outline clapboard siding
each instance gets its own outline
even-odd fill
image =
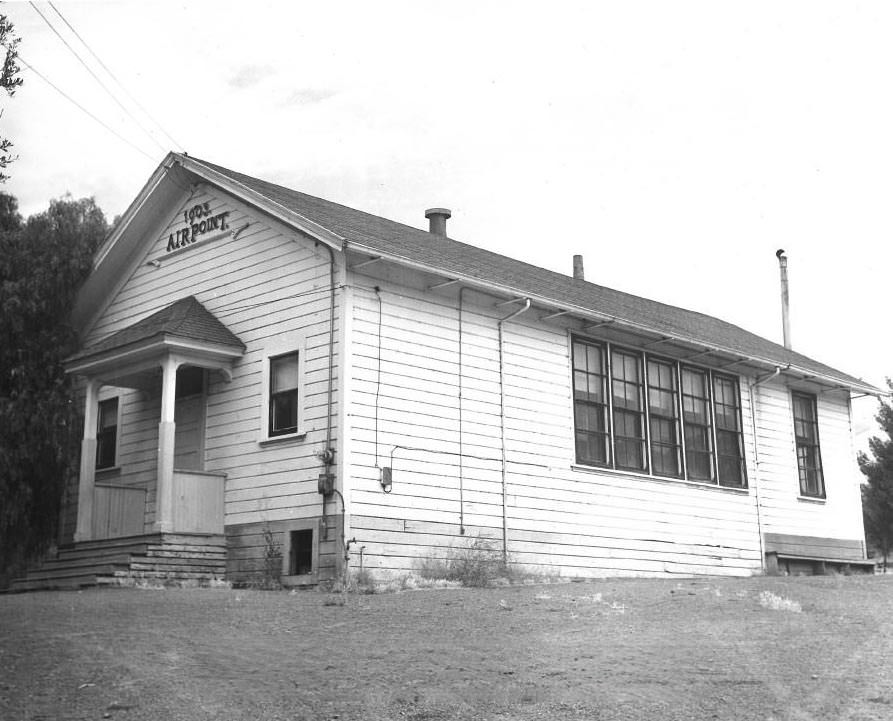
[[[759,442],[759,461],[761,508],[765,532],[804,536],[864,540],[859,489],[860,477],[853,450],[848,400],[841,392],[818,394],[817,399],[820,444],[827,498],[823,500],[807,500],[800,498],[792,413],[789,388],[781,382],[775,381],[758,387],[757,437]]]
[[[225,474],[225,524],[231,526],[320,516],[322,508],[316,478],[321,469],[316,453],[323,448],[328,420],[329,312],[330,302],[329,255],[305,238],[223,194],[202,186],[182,198],[181,204],[142,261],[93,324],[86,342],[92,344],[187,295],[193,295],[247,345],[245,355],[235,363],[231,383],[216,373],[209,374],[203,469]],[[304,342],[305,438],[261,443],[262,368],[271,345],[285,334],[293,334]],[[139,393],[122,389],[123,408],[119,477],[122,484],[148,488],[146,528],[154,521],[158,421],[160,414],[159,389]],[[166,251],[167,239],[183,222],[180,208],[208,201],[214,214],[229,210],[228,226],[233,230],[250,223],[235,239],[229,233],[169,255]],[[333,387],[336,413],[340,385],[336,364]],[[341,322],[335,317],[336,340]]]
[[[353,293],[350,394],[350,483],[351,533],[365,546],[364,563],[371,569],[394,572],[410,570],[419,558],[443,556],[445,546],[466,544],[470,535],[482,535],[502,542],[502,464],[497,320],[512,308],[495,308],[495,299],[469,293],[462,313],[462,505],[465,526],[475,529],[464,537],[459,533],[460,505],[459,319],[456,299],[382,284],[379,298],[359,281]],[[515,563],[589,576],[685,573],[750,573],[761,568],[754,493],[635,475],[575,468],[569,347],[566,329],[538,322],[532,312],[504,325],[504,355],[507,521],[508,550]],[[392,493],[382,494],[376,467],[394,464]],[[438,528],[436,533],[414,533],[414,539],[400,538],[400,523]],[[747,427],[751,411],[743,378],[742,407]],[[394,524],[397,530],[375,530],[375,524]]]

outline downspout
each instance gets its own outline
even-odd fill
[[[754,449],[754,486],[756,508],[761,570],[765,573],[766,567],[762,521],[761,516],[761,506],[759,484],[759,468],[760,464],[759,453],[759,444],[757,434],[755,391],[756,387],[777,377],[784,370],[778,365],[774,371],[761,378],[757,378],[748,385]]]
[[[531,302],[530,298],[525,298],[524,306],[498,321],[499,384],[500,388],[500,423],[501,445],[501,475],[502,497],[502,511],[503,563],[506,564],[508,559],[507,546],[507,496],[506,463],[505,414],[504,371],[503,328],[504,324],[525,312],[530,308]]]
[[[458,299],[458,413],[459,465],[459,492],[460,520],[459,529],[460,535],[464,535],[466,530],[464,523],[464,444],[463,421],[463,394],[464,390],[463,371],[463,326],[464,292],[469,289],[463,285],[459,290]]]
[[[327,392],[326,435],[325,447],[319,456],[323,464],[323,475],[327,477],[332,475],[332,468],[335,463],[335,453],[332,447],[333,386],[334,364],[335,302],[336,283],[335,274],[336,263],[334,251],[329,245],[322,244],[329,254],[330,262],[329,275],[330,289],[329,328],[329,358]],[[327,497],[334,493],[323,493],[322,512],[323,531],[327,536],[326,509]],[[345,505],[342,496],[341,540],[343,549],[344,541]],[[334,477],[330,481],[334,492]]]

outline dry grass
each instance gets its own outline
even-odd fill
[[[713,719],[732,721],[804,721],[810,719],[888,720],[893,717],[893,680],[889,672],[889,651],[893,646],[893,577],[842,577],[608,581],[559,585],[464,588],[384,594],[261,591],[232,589],[113,590],[0,596],[0,716],[4,721],[64,719],[313,721],[500,720],[613,721]]]

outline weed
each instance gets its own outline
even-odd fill
[[[352,573],[350,580],[347,586],[348,590],[366,594],[373,594],[377,592],[377,585],[372,574],[368,569],[360,568]]]
[[[509,567],[502,553],[493,540],[477,537],[470,540],[467,545],[450,547],[445,559],[424,558],[417,563],[417,572],[422,579],[429,580],[441,579],[458,582],[461,586],[472,587],[484,587],[492,585],[499,579],[510,579]]]
[[[779,596],[769,591],[765,590],[759,594],[759,602],[762,607],[772,610],[779,610],[800,613],[802,610],[800,603],[792,600],[785,597]]]
[[[264,552],[259,576],[252,586],[261,590],[281,590],[282,556],[281,545],[278,541],[276,536],[267,525],[262,532],[264,547]]]

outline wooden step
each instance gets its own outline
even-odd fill
[[[112,576],[118,571],[127,570],[126,566],[122,566],[102,564],[95,564],[72,568],[61,568],[46,572],[40,571],[29,572],[24,578],[14,580],[11,585],[11,591],[71,588],[96,585],[97,576]]]

